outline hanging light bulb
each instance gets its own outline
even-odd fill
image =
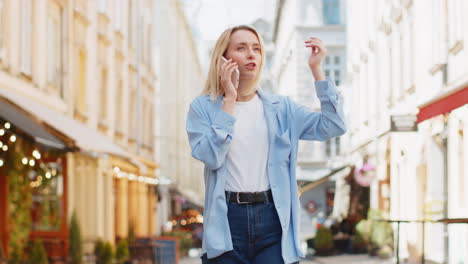
[[[4,129],[0,129],[0,136],[3,136],[5,134],[5,130]]]
[[[13,134],[10,138],[11,143],[12,142],[15,142],[16,140],[16,136],[14,135]]]
[[[0,166],[1,168],[4,164],[4,162],[1,158],[0,160]]]
[[[11,128],[11,124],[7,122],[7,123],[4,124],[4,126],[6,129],[10,129]]]
[[[39,151],[35,150],[34,150],[32,154],[36,159],[40,159],[41,157],[41,155]]]
[[[27,158],[23,158],[22,161],[23,164],[26,165],[28,164],[28,159]]]
[[[49,172],[47,172],[45,176],[48,180],[49,179],[51,178],[51,173]]]
[[[3,145],[2,150],[7,151],[8,150],[8,146],[7,145]]]
[[[29,164],[30,166],[34,166],[35,164],[35,162],[32,158],[30,161],[29,159]]]
[[[4,147],[3,146],[3,142],[1,140],[0,142],[0,148]]]

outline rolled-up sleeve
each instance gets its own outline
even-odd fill
[[[333,81],[327,78],[327,80],[315,82],[316,92],[321,104],[321,112],[313,112],[308,107],[291,102],[294,122],[298,132],[299,139],[308,140],[318,140],[323,141],[329,139],[329,138],[343,135],[346,131],[345,117],[343,111],[343,101],[337,91],[337,89]]]
[[[214,113],[212,120],[204,110],[200,102],[196,99],[190,106],[187,117],[186,124],[186,129],[193,157],[203,162],[210,169],[215,170],[221,167],[225,160],[233,134],[233,129],[236,118],[221,109],[217,109],[218,112]]]

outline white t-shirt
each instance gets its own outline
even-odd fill
[[[256,192],[269,190],[270,186],[266,171],[269,145],[267,126],[262,102],[257,93],[249,102],[236,102],[234,113],[236,120],[234,127],[233,137],[229,147],[226,159],[226,170],[227,168],[225,190],[236,192]]]

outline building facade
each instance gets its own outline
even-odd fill
[[[203,163],[192,158],[185,127],[186,118],[191,101],[197,96],[201,94],[204,84],[205,78],[197,53],[195,41],[180,1],[176,0],[165,0],[159,2],[159,7],[157,11],[158,27],[157,45],[162,52],[157,56],[160,67],[158,71],[158,83],[160,88],[157,92],[157,104],[158,122],[156,135],[158,150],[158,160],[161,165],[160,174],[168,183],[164,186],[160,186],[162,195],[161,204],[160,224],[158,231],[181,227],[180,221],[172,225],[171,217],[180,216],[183,210],[190,209],[202,210],[204,200],[204,190]]]
[[[367,154],[371,163],[377,167],[377,177],[371,186],[371,207],[382,211],[388,219],[413,221],[418,220],[436,221],[443,219],[467,218],[466,192],[468,176],[466,170],[467,159],[466,154],[467,146],[466,141],[468,90],[468,53],[464,44],[468,36],[468,21],[462,14],[468,10],[468,6],[465,1],[420,1],[416,0],[388,1],[373,1],[361,0],[348,7],[348,58],[345,84],[347,97],[350,101],[347,112],[351,118],[347,153],[357,163]],[[465,263],[468,259],[468,224],[443,224],[439,222],[427,222],[424,227],[418,223],[403,224],[400,233],[400,257],[419,261],[424,252],[426,259],[441,263]],[[422,244],[423,234],[426,240]]]
[[[308,106],[312,111],[320,111],[320,102],[316,95],[313,76],[307,63],[311,50],[304,46],[304,41],[312,36],[322,39],[327,46],[328,54],[324,59],[323,66],[326,77],[333,79],[340,89],[344,75],[346,58],[346,1],[332,0],[315,0],[311,1],[299,0],[291,1],[279,1],[274,30],[273,39],[275,49],[271,69],[271,74],[274,78],[275,92],[291,97],[297,103]],[[312,238],[315,234],[315,227],[313,223],[317,222],[318,216],[326,217],[331,213],[327,204],[327,199],[334,191],[334,187],[329,184],[313,184],[313,188],[305,187],[308,183],[316,181],[328,175],[347,162],[342,157],[342,137],[330,139],[326,142],[312,141],[300,141],[299,146],[297,177],[301,195],[302,213],[301,227],[303,239]],[[312,204],[318,208],[307,209]],[[323,195],[314,195],[318,193]]]
[[[59,208],[63,231],[60,237],[55,233],[45,229],[31,234],[30,239],[43,239],[50,257],[52,248],[62,257],[66,257],[68,241],[67,224],[72,213],[76,211],[81,227],[85,252],[92,252],[95,241],[99,238],[112,243],[119,239],[126,238],[130,230],[138,236],[149,236],[156,233],[156,219],[157,185],[154,136],[155,132],[156,77],[155,53],[153,43],[155,32],[154,15],[155,1],[149,0],[133,1],[127,0],[111,1],[24,0],[20,1],[4,0],[0,2],[0,59],[1,63],[0,82],[0,96],[16,109],[27,114],[33,122],[39,124],[66,144],[63,171],[63,203]],[[3,250],[7,252],[14,230],[6,228],[10,234],[2,237]],[[5,208],[0,214],[2,219],[8,218],[11,212]],[[4,183],[8,185],[9,172],[3,171]],[[7,120],[15,127],[19,120]],[[8,198],[3,197],[2,201],[8,204]],[[22,129],[25,134],[33,133]]]

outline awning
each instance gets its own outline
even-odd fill
[[[348,170],[344,171],[344,170],[348,168],[348,169],[351,167],[348,165],[338,168],[333,170],[329,173],[325,175],[321,178],[318,180],[312,182],[304,186],[299,189],[299,195],[316,187],[327,181],[328,179],[338,173],[349,173],[349,171]]]
[[[447,113],[468,103],[468,87],[465,87],[460,90],[439,96],[435,99],[419,107],[420,109],[417,117],[417,123],[420,123],[435,116],[442,114]]]
[[[19,128],[26,134],[30,136],[34,141],[43,146],[56,149],[60,149],[62,150],[66,148],[65,143],[50,133],[34,120],[32,116],[29,116],[25,113],[10,103],[0,97],[0,117],[5,120],[9,122],[15,126]]]
[[[75,145],[84,151],[89,152],[105,153],[115,155],[129,159],[131,158],[129,154],[109,138],[101,134],[95,130],[64,114],[52,110],[32,100],[25,96],[21,96],[12,92],[9,92],[4,89],[0,88],[0,95],[15,105],[23,109],[30,114],[33,115],[55,130],[74,141]]]

